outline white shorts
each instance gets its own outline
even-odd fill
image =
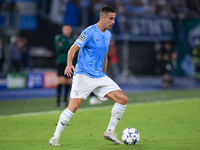
[[[121,90],[119,86],[110,78],[107,76],[106,76],[99,78],[91,78],[85,75],[81,74],[75,74],[77,75],[73,76],[72,85],[71,93],[70,94],[70,98],[81,98],[85,100],[87,99],[87,98],[90,94],[92,92],[100,99],[103,101],[108,100],[108,99],[105,95],[113,91],[117,90]]]

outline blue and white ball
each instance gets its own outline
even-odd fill
[[[122,133],[121,137],[123,142],[127,145],[134,145],[138,143],[140,139],[140,135],[137,129],[130,127],[128,128],[126,128]]]

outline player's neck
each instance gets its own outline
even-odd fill
[[[105,32],[106,30],[106,28],[99,22],[98,21],[97,26],[102,32]]]

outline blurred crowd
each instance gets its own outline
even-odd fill
[[[160,15],[166,17],[176,17],[180,18],[191,17],[200,17],[200,1],[198,0],[101,0],[97,1],[93,0],[88,1],[90,8],[92,8],[94,12],[98,12],[99,8],[103,6],[104,5],[108,5],[112,7],[117,10],[117,12],[121,14],[140,15]]]
[[[95,20],[95,22],[98,18],[99,9],[103,6],[107,5],[113,8],[117,11],[119,15],[125,14],[132,15],[160,15],[166,17],[174,17],[182,19],[188,17],[200,17],[200,0],[97,0],[99,1],[93,0],[67,0],[67,1],[80,9],[84,9],[88,8],[89,14],[89,15],[94,14]]]
[[[195,71],[199,73],[199,75],[196,76],[200,76],[200,43],[200,39],[196,39],[195,42],[195,47],[192,52],[194,63]]]
[[[0,9],[3,10],[13,10],[17,9],[16,0],[0,0]]]
[[[161,74],[163,78],[162,79],[162,84],[164,88],[169,88],[173,82],[173,76],[176,75],[177,65],[176,63],[177,59],[177,54],[174,48],[173,43],[168,41],[161,44],[162,43],[157,43],[155,44],[156,58],[157,62],[156,71],[157,74]]]
[[[109,6],[113,8],[117,11],[117,19],[121,25],[122,23],[126,21],[128,15],[135,16],[142,16],[140,15],[149,16],[158,16],[174,18],[181,19],[188,18],[186,17],[195,18],[200,17],[200,0],[97,0],[56,0],[52,0],[52,4],[55,10],[55,7],[58,6],[59,7],[59,11],[56,15],[52,16],[53,20],[57,16],[58,16],[59,13],[64,12],[64,23],[69,23],[73,26],[71,27],[76,27],[81,25],[85,26],[93,24],[97,22],[98,21],[99,13],[100,8],[104,6]],[[55,6],[54,1],[56,1],[56,3],[61,3],[57,5],[56,4]],[[60,8],[64,6],[64,8]]]
[[[12,36],[11,38],[11,42],[9,48],[11,60],[10,71],[13,72],[19,72],[23,70],[23,71],[27,70],[31,71],[32,69],[32,65],[30,57],[30,45],[28,41],[25,37],[21,36]]]
[[[5,26],[5,29],[15,29],[17,26],[18,11],[19,9],[17,3],[16,5],[16,0],[0,0],[0,26]],[[3,17],[4,15],[7,16],[8,19],[6,19]]]
[[[59,13],[64,13],[64,23],[68,23],[71,22],[72,27],[76,27],[82,25],[89,25],[94,23],[98,21],[99,13],[100,8],[104,6],[109,6],[113,8],[117,11],[118,16],[120,16],[120,22],[123,22],[127,15],[131,15],[138,16],[143,15],[147,16],[156,15],[164,17],[167,17],[183,19],[188,17],[193,18],[200,17],[200,0],[97,0],[45,0],[41,1],[38,1],[38,13],[43,12],[41,9],[46,9],[45,11],[49,13],[49,15],[55,11],[57,6],[59,11],[59,12],[51,17],[55,19],[59,19]],[[17,0],[0,0],[0,10],[8,10],[10,11],[19,9],[17,5]],[[44,6],[46,8],[40,8]],[[84,24],[82,22],[88,22]],[[41,5],[45,4],[45,6]]]
[[[3,47],[3,39],[4,38],[0,37],[0,72],[4,71],[3,70],[4,54]]]
[[[99,18],[99,10],[104,6],[109,6],[115,9],[117,12],[116,25],[118,21],[120,27],[120,31],[125,31],[121,28],[125,27],[122,25],[128,20],[127,16],[157,16],[173,18],[177,19],[194,18],[200,18],[200,0],[43,0],[41,1],[37,1],[37,15],[41,17],[46,15],[41,15],[41,13],[45,12],[48,19],[53,22],[58,23],[55,20],[61,18],[58,14],[63,14],[60,24],[68,23],[73,27],[87,26],[93,24],[97,22]],[[28,62],[29,52],[30,46],[26,38],[17,36],[11,40],[10,49],[11,67],[12,65],[11,71],[19,71],[24,68],[32,68],[31,62]],[[173,67],[176,66],[175,61],[177,57],[174,50],[174,42],[173,44],[166,42],[157,52],[156,58],[158,65],[157,69],[159,74],[163,74],[163,85],[167,81],[171,82],[170,75],[173,71]],[[119,69],[117,68],[116,49],[117,49],[116,45],[111,42],[111,44],[109,56],[111,64],[111,68],[110,74],[116,79],[120,77]],[[0,10],[6,10],[12,12],[21,9],[17,6],[19,1],[15,0],[0,0]],[[3,49],[2,38],[0,41],[0,71],[2,71],[2,65],[4,53]],[[52,13],[57,9],[58,13]],[[43,8],[46,11],[42,11]],[[26,64],[26,66],[23,65]]]
[[[6,49],[8,54],[8,58],[6,58],[4,48],[5,50],[5,44],[4,40],[0,35],[0,73],[4,71],[4,63],[6,60],[7,59],[9,60],[9,64],[7,70],[7,71],[12,72],[30,71],[32,71],[32,64],[30,56],[30,50],[31,46],[26,37],[18,35],[14,35],[10,37],[10,41],[7,49]]]
[[[135,15],[154,15],[156,14],[164,16],[173,17],[200,17],[200,0],[97,0],[57,0],[57,1],[65,3],[72,3],[71,7],[77,7],[80,9],[88,8],[89,11],[94,13],[94,14],[99,12],[99,9],[103,6],[107,5],[117,10],[118,13],[121,13]],[[17,9],[16,0],[0,0],[0,9],[8,10]],[[49,4],[52,0],[48,0]]]

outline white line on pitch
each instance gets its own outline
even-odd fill
[[[146,102],[132,103],[128,104],[128,106],[133,106],[131,105],[138,106],[152,104],[154,105],[166,103],[179,103],[187,101],[195,101],[200,100],[199,96],[194,98],[184,98],[178,99],[164,100],[164,101],[162,100]],[[25,113],[20,114],[6,115],[0,115],[0,118],[13,117],[18,117],[31,116],[35,115],[50,114],[60,113],[63,111],[61,110],[55,110],[51,111],[45,111],[41,112]],[[108,106],[104,106],[90,107],[84,108],[80,108],[76,111],[90,111],[99,110],[107,108],[112,108],[112,105],[106,105]]]

